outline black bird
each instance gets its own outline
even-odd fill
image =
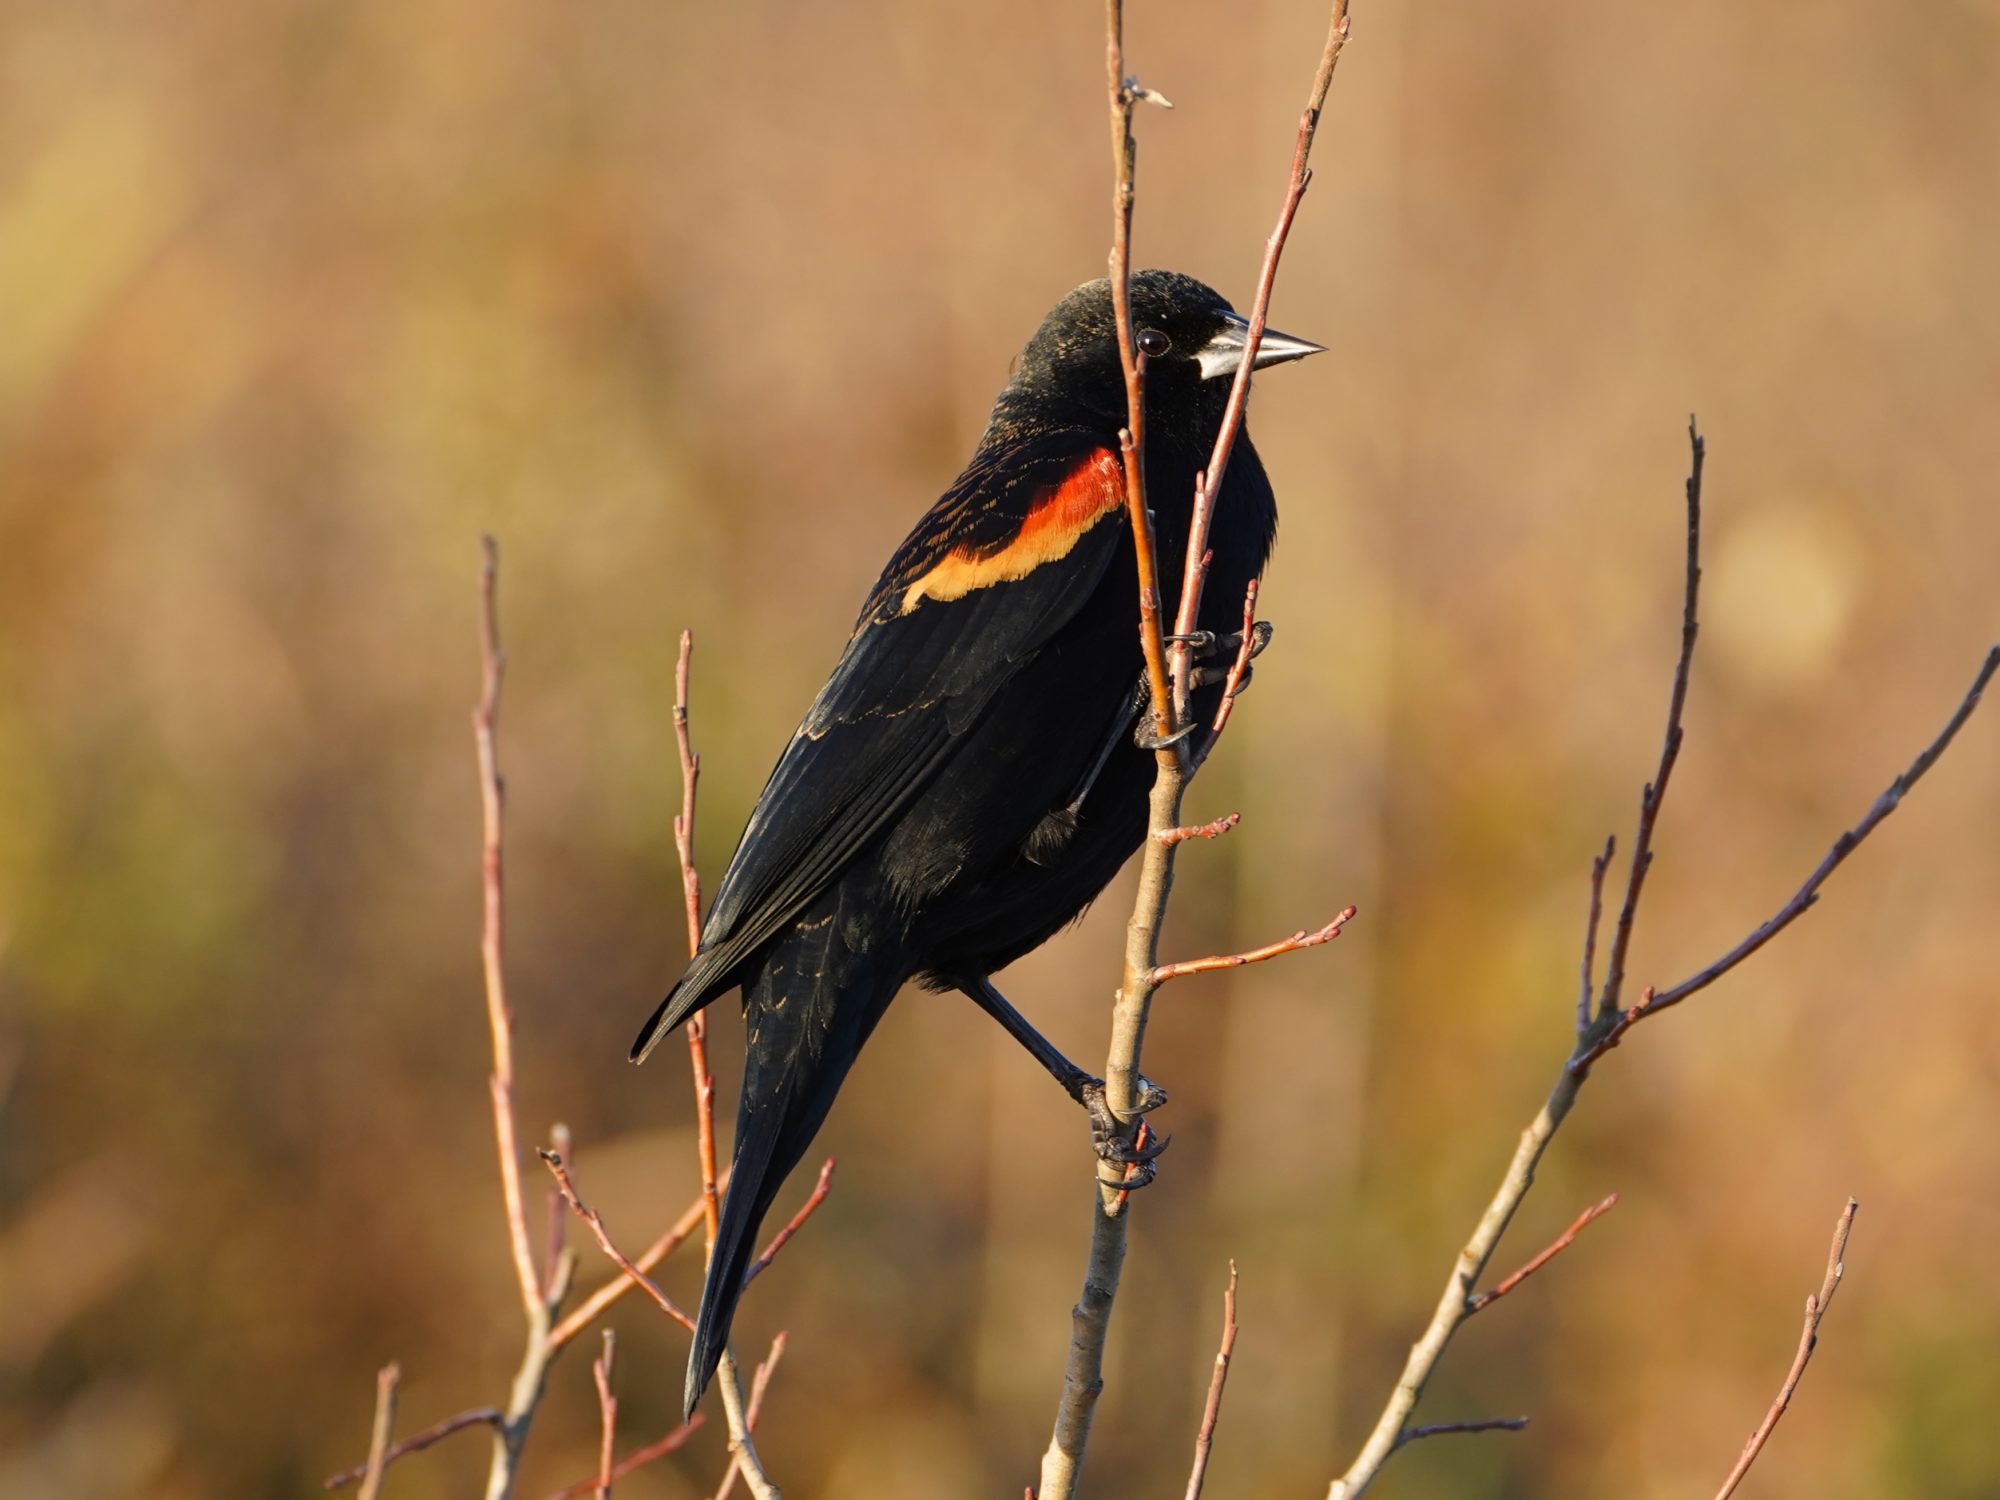
[[[968,465],[897,550],[868,596],[840,659],[765,786],[706,919],[698,953],[636,1039],[635,1061],[701,1006],[740,985],[748,1038],[732,1173],[697,1320],[684,1394],[691,1412],[723,1352],[759,1226],[783,1180],[805,1153],[862,1046],[905,981],[964,992],[990,1013],[1091,1113],[1100,1151],[1113,1160],[1137,1160],[1128,1132],[1106,1112],[1101,1082],[1063,1056],[994,987],[989,976],[1042,943],[1083,911],[1143,840],[1154,768],[1137,625],[1136,570],[1117,443],[1128,416],[1109,283],[1098,279],[1065,296],[1028,343]],[[1146,474],[1167,620],[1175,613],[1197,472],[1209,461],[1248,325],[1217,292],[1188,276],[1149,269],[1130,278],[1134,339],[1146,358]],[[1270,553],[1277,519],[1272,490],[1246,431],[1239,436],[1217,502],[1200,626],[1233,656],[1244,591]],[[1266,330],[1255,361],[1258,368],[1319,352],[1320,345]],[[1219,701],[1221,671],[1210,669],[1193,697],[1193,721],[1206,726]],[[1146,1108],[1166,1098],[1148,1086]]]

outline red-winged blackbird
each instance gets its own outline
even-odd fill
[[[781,1183],[806,1151],[863,1044],[905,981],[964,992],[996,1018],[1091,1113],[1100,1151],[1115,1160],[1136,1160],[1128,1134],[1104,1107],[1101,1082],[1063,1056],[994,988],[988,976],[1042,943],[1081,912],[1144,839],[1154,767],[1138,629],[1136,570],[1117,443],[1128,412],[1108,282],[1099,279],[1065,296],[1028,343],[968,466],[897,550],[866,600],[843,654],[762,792],[704,925],[699,951],[634,1043],[635,1060],[717,995],[740,985],[748,1038],[731,1179],[697,1320],[684,1397],[691,1412],[723,1352],[758,1228]],[[1174,616],[1197,473],[1209,460],[1248,326],[1215,291],[1185,275],[1145,270],[1130,278],[1134,337],[1147,359],[1145,468],[1167,620]],[[1233,655],[1245,588],[1268,558],[1277,519],[1272,491],[1246,430],[1239,438],[1218,497],[1200,626]],[[1257,367],[1318,353],[1320,346],[1267,330]],[[1205,726],[1219,703],[1221,671],[1210,669],[1193,695],[1193,721]],[[1166,1098],[1148,1085],[1146,1108]]]

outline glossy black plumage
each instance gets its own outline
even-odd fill
[[[897,550],[869,596],[841,658],[766,785],[705,921],[700,951],[634,1043],[635,1058],[710,999],[741,985],[749,1041],[732,1176],[691,1353],[686,1398],[691,1410],[719,1359],[759,1225],[779,1186],[808,1148],[855,1056],[903,983],[965,989],[999,1017],[1075,1095],[1083,1075],[1031,1031],[984,980],[1074,919],[1143,839],[1154,760],[1132,741],[1142,701],[1134,558],[1116,453],[1126,408],[1107,283],[1097,281],[1065,297],[1030,341],[968,466]],[[1169,346],[1148,362],[1146,471],[1168,619],[1176,602],[1196,475],[1209,456],[1229,390],[1229,347],[1242,325],[1217,293],[1184,275],[1141,271],[1132,280],[1134,326],[1146,344]],[[1245,585],[1264,567],[1276,526],[1272,492],[1246,432],[1239,440],[1218,500],[1200,626],[1224,635],[1238,627]],[[1260,365],[1315,348],[1275,334]],[[1220,689],[1198,691],[1195,716],[1206,722]]]

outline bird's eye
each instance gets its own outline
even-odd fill
[[[1160,358],[1169,352],[1172,346],[1168,337],[1157,329],[1144,329],[1137,335],[1136,342],[1138,349],[1149,358]]]

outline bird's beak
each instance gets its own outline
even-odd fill
[[[1248,320],[1233,312],[1223,314],[1224,324],[1215,336],[1196,353],[1203,379],[1234,375],[1241,365],[1247,341]],[[1324,346],[1266,327],[1260,339],[1253,367],[1258,369],[1324,352]]]

